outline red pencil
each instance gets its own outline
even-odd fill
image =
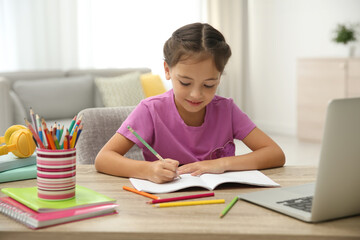
[[[147,202],[147,203],[152,204],[167,202],[169,202],[183,200],[198,198],[209,197],[214,196],[214,195],[213,191],[212,193],[208,193],[202,194],[191,195],[176,197],[170,198],[158,199]]]
[[[33,127],[27,119],[25,119],[25,122],[28,128],[31,132],[35,139],[38,144],[39,144],[40,148],[45,149],[45,147],[40,139],[38,134],[35,131]]]

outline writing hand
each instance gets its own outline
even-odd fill
[[[193,176],[197,176],[201,175],[205,173],[221,173],[225,172],[225,170],[223,166],[223,162],[218,160],[205,160],[203,161],[186,164],[178,168],[178,174],[184,174],[189,173]]]
[[[163,183],[167,182],[172,181],[178,176],[177,171],[179,163],[178,161],[171,159],[164,159],[164,161],[160,160],[152,162],[150,165],[150,170],[148,179],[153,182],[158,183]]]

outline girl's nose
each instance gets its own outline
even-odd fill
[[[199,99],[202,95],[202,93],[200,89],[195,87],[195,88],[192,89],[190,93],[190,96],[195,99]]]

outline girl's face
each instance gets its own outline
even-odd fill
[[[175,103],[180,115],[183,119],[190,116],[194,117],[204,116],[207,104],[209,104],[215,95],[218,86],[220,82],[220,74],[215,65],[213,58],[210,57],[202,60],[191,58],[178,62],[176,65],[170,68],[165,61],[164,63],[166,79],[172,81]]]

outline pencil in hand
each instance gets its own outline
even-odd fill
[[[164,160],[150,145],[139,135],[129,126],[127,126],[128,130],[134,134],[136,138],[144,144],[158,159],[164,161]]]

